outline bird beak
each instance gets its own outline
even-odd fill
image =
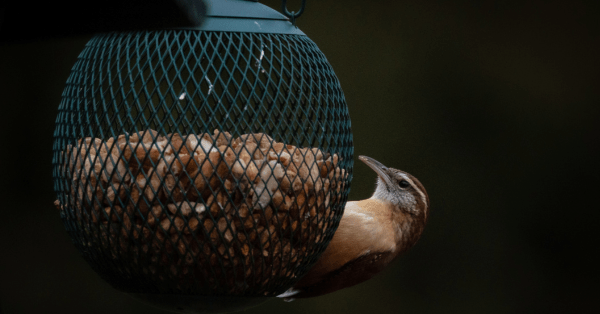
[[[388,168],[373,158],[361,155],[360,157],[359,155],[359,160],[363,161],[364,163],[376,172],[389,187],[393,186],[392,182],[388,174],[387,175]]]

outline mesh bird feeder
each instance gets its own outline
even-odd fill
[[[203,25],[198,28],[109,33],[93,36],[79,56],[67,81],[59,108],[54,136],[53,176],[62,220],[76,247],[97,273],[117,289],[175,310],[214,311],[233,310],[264,301],[285,291],[306,273],[326,247],[339,223],[347,197],[351,176],[353,148],[349,116],[341,87],[328,61],[315,44],[283,15],[253,1],[208,1],[208,15]]]

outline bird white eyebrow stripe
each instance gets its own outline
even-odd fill
[[[423,203],[426,204],[427,204],[426,198],[424,194],[413,181],[407,175],[403,173],[399,173],[400,176],[404,179],[410,183],[410,184],[419,194]]]

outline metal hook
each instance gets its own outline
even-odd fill
[[[292,25],[296,26],[296,18],[298,18],[304,11],[306,3],[306,0],[302,0],[302,4],[300,10],[297,12],[291,11],[293,12],[289,12],[286,5],[287,1],[286,0],[282,0],[282,14],[289,18],[292,24]]]

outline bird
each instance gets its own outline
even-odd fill
[[[294,286],[278,296],[289,302],[295,299],[320,296],[364,282],[380,272],[400,255],[416,244],[422,233],[428,219],[430,204],[428,195],[424,187],[418,179],[407,172],[386,166],[371,157],[361,156],[358,158],[378,174],[375,191],[371,197],[364,200],[347,202],[339,225],[330,243],[314,265]]]

